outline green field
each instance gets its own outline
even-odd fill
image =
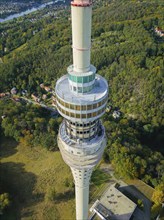
[[[3,191],[10,193],[11,206],[6,211],[0,220],[13,220],[17,219],[28,220],[32,219],[41,220],[47,220],[56,219],[60,220],[75,219],[75,199],[72,175],[68,166],[63,161],[59,151],[55,152],[51,152],[39,147],[32,148],[21,145],[10,139],[3,139],[1,146],[1,172]],[[93,201],[100,195],[109,180],[109,176],[97,168],[93,173],[90,190],[90,199]]]
[[[11,204],[10,208],[6,212],[1,219],[9,220],[20,219],[24,220],[31,219],[45,220],[66,219],[71,219],[75,216],[74,197],[74,189],[70,187],[66,187],[65,184],[66,179],[72,182],[72,176],[69,168],[64,163],[61,157],[59,152],[50,152],[42,148],[26,148],[18,144],[12,140],[4,140],[1,145],[1,171],[2,183],[3,187],[10,195],[11,200]],[[55,190],[55,199],[53,199],[53,193]]]

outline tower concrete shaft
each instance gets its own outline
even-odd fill
[[[106,143],[105,131],[103,125],[101,124],[100,117],[104,114],[108,98],[108,85],[105,79],[96,73],[96,68],[90,64],[91,34],[91,25],[92,3],[90,0],[75,0],[71,2],[72,22],[72,38],[73,60],[73,64],[68,67],[68,74],[63,76],[57,81],[55,90],[56,94],[56,98],[57,108],[59,112],[64,118],[64,120],[59,128],[58,143],[62,156],[65,162],[71,169],[74,178],[76,199],[76,220],[88,220],[89,188],[90,178],[94,168],[101,159]]]

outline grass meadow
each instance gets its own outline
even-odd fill
[[[11,204],[9,208],[5,210],[3,216],[1,216],[1,220],[19,220],[17,219],[26,220],[64,220],[75,219],[75,198],[72,174],[69,168],[63,161],[59,151],[53,152],[47,151],[46,149],[39,147],[32,148],[16,143],[14,140],[5,138],[1,142],[0,150],[1,162],[1,183],[3,192],[8,192],[10,195]],[[97,168],[93,173],[90,190],[90,197],[92,201],[103,191],[110,177]]]
[[[1,148],[1,181],[4,191],[8,192],[10,195],[11,204],[8,210],[1,216],[1,220],[14,220],[18,219],[27,220],[40,220],[73,219],[75,215],[74,193],[74,189],[71,185],[71,187],[65,185],[66,180],[71,183],[73,181],[71,173],[69,167],[64,163],[62,159],[59,151],[55,152],[51,152],[39,147],[35,148],[26,147],[19,145],[14,141],[10,139],[8,140],[6,139],[2,141]]]

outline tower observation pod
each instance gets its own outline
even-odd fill
[[[105,130],[99,118],[104,114],[108,98],[108,85],[105,79],[96,73],[96,68],[90,64],[91,36],[91,26],[92,4],[91,0],[75,0],[71,3],[72,25],[72,36],[73,64],[68,67],[67,70],[68,74],[64,75],[57,81],[55,90],[56,96],[57,109],[64,119],[59,129],[58,140],[58,144],[64,161],[71,169],[74,179],[75,184],[76,206],[76,220],[88,220],[89,189],[90,177],[95,166],[97,165],[101,158],[106,144]]]

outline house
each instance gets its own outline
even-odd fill
[[[0,93],[0,98],[2,98],[6,96],[6,94],[4,93]]]
[[[164,36],[164,32],[161,28],[157,27],[155,29],[156,34],[160,36],[161,37],[163,37]]]
[[[3,115],[1,116],[2,120],[7,117],[5,116],[7,115]]]
[[[47,99],[47,95],[45,94],[43,94],[42,97],[43,100],[46,100]]]
[[[51,88],[47,86],[44,85],[44,83],[41,83],[40,86],[40,88],[44,89],[48,92],[51,91]]]
[[[12,96],[13,95],[17,94],[17,90],[16,87],[13,87],[10,92],[11,92]]]
[[[52,106],[56,107],[56,102],[54,100],[52,103]]]
[[[111,111],[112,107],[108,105],[106,108],[106,111],[107,113]]]
[[[44,88],[47,92],[51,91],[51,88],[47,86],[44,86]]]
[[[44,89],[44,83],[41,83],[40,86],[40,88]]]
[[[24,97],[27,93],[27,90],[22,90],[22,92],[21,92]]]
[[[112,118],[118,119],[120,117],[121,113],[122,112],[116,111],[114,111],[112,115],[114,117]]]
[[[39,102],[40,102],[40,99],[37,95],[33,94],[32,93],[31,97],[34,101]]]
[[[52,96],[52,99],[55,103],[56,101],[56,97]]]
[[[35,30],[31,33],[33,33],[34,36],[38,31],[39,30]]]
[[[20,98],[13,98],[12,100],[16,102],[20,102]]]

